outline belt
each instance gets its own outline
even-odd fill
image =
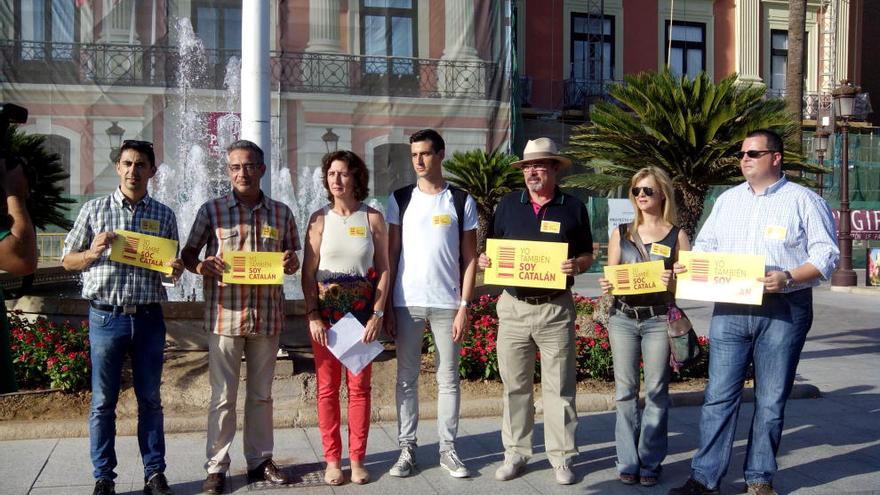
[[[160,303],[152,303],[136,305],[113,305],[101,303],[93,300],[89,302],[91,307],[97,310],[116,313],[126,314],[130,315],[139,313],[139,312],[160,307]]]
[[[668,305],[642,306],[630,306],[616,298],[615,303],[615,308],[620,311],[625,315],[636,320],[644,320],[656,316],[665,315],[668,311]]]
[[[547,303],[566,292],[568,292],[564,290],[559,290],[550,294],[537,296],[521,296],[508,292],[510,295],[520,301],[525,302],[532,305],[537,305]]]

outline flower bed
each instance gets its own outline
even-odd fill
[[[459,370],[460,376],[465,379],[500,380],[497,357],[496,344],[498,329],[498,320],[495,307],[499,297],[485,295],[470,304],[471,331],[461,345]],[[613,381],[613,362],[608,332],[603,323],[594,319],[600,300],[575,294],[576,322],[576,355],[578,380],[593,379]],[[689,378],[707,377],[708,365],[709,343],[707,337],[700,337],[701,356],[698,361],[679,373],[673,373],[672,378],[674,382]],[[433,353],[433,340],[430,331],[425,331],[423,350]],[[536,381],[540,376],[540,362],[536,361]],[[536,353],[536,358],[540,359],[540,353]]]
[[[84,320],[77,326],[67,321],[60,325],[43,318],[37,318],[33,323],[16,311],[9,311],[8,316],[11,338],[11,349],[18,383],[21,388],[60,388],[66,391],[88,389],[90,382],[91,365],[89,354],[88,321]]]

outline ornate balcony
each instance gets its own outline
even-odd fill
[[[609,85],[621,81],[609,80],[605,80],[601,81],[589,79],[572,78],[563,81],[563,108],[567,109],[578,108],[583,108],[597,99],[605,98],[607,91]]]
[[[273,52],[270,61],[273,86],[289,92],[319,93],[424,98],[496,99],[491,87],[498,64],[482,61],[462,61],[333,54]],[[175,47],[113,44],[61,43],[0,40],[0,83],[67,84],[92,84],[133,87],[177,87],[182,58]],[[241,55],[237,50],[206,50],[204,59],[188,60],[186,66],[193,68],[192,84],[195,88],[222,90],[226,64],[231,57]]]

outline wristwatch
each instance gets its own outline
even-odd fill
[[[783,273],[785,274],[786,278],[784,288],[790,288],[794,283],[794,281],[791,273],[787,270],[786,269]]]
[[[383,318],[384,316],[384,311],[380,310],[374,310],[373,315],[379,318]]]

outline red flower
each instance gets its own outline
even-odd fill
[[[359,300],[355,300],[352,304],[352,308],[356,311],[360,311],[364,309],[366,305],[366,301],[365,301],[361,299],[357,299]]]
[[[590,347],[594,347],[596,343],[594,339],[593,338],[589,338],[587,341],[587,346]]]
[[[367,272],[367,279],[371,281],[371,282],[375,282],[378,278],[378,274],[374,268],[370,267]]]
[[[343,315],[344,316],[340,311],[336,310],[334,311],[333,312],[333,320],[337,321],[342,319]]]
[[[326,319],[330,317],[330,312],[329,308],[323,308],[321,311],[321,313],[322,317]]]
[[[607,341],[603,341],[601,344],[601,347],[604,349],[608,349],[609,347],[609,343]]]

